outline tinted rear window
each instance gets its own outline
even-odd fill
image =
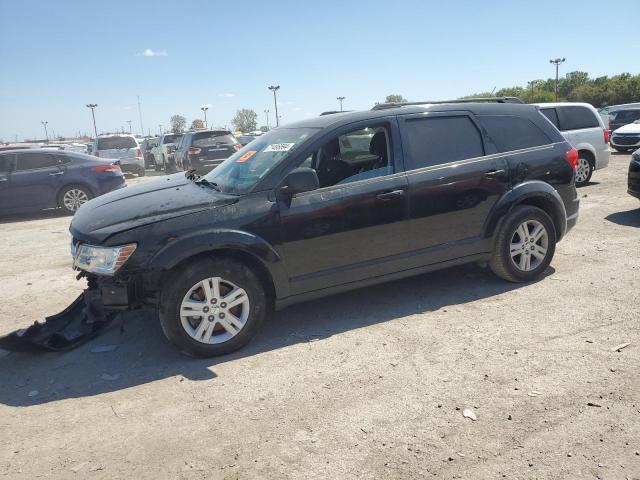
[[[167,135],[164,137],[163,144],[172,143],[176,143],[176,140],[180,138],[183,135],[179,135],[178,134],[174,135]]]
[[[452,162],[469,158],[483,156],[484,152],[481,135],[473,122],[466,116],[458,117],[440,117],[407,119],[403,124],[402,135],[403,144],[407,153],[406,161],[408,170]]]
[[[573,130],[600,127],[596,113],[585,107],[579,106],[562,106],[556,108],[560,124],[560,131]]]
[[[622,110],[624,111],[619,111],[615,113],[615,118],[614,116],[616,122],[626,122],[631,123],[636,120],[640,119],[640,110]]]
[[[98,150],[122,149],[129,148],[135,148],[138,146],[134,138],[130,137],[107,137],[103,138],[98,138],[97,146]]]
[[[497,147],[500,152],[504,152],[522,149],[553,143],[542,130],[531,121],[523,117],[508,115],[501,116],[484,116],[478,117]]]
[[[59,162],[56,156],[48,153],[30,152],[26,152],[18,154],[17,167],[17,171],[25,170],[29,170],[50,167],[56,166]]]
[[[213,146],[217,144],[235,144],[236,142],[234,137],[227,131],[221,131],[217,132],[205,132],[194,134],[193,141],[193,146],[200,147]]]

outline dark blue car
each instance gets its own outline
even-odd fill
[[[61,208],[69,213],[73,213],[84,203],[93,198],[126,185],[120,166],[110,161],[101,160],[95,157],[73,152],[32,149],[27,150],[13,150],[0,152],[0,215],[40,210],[50,208]]]

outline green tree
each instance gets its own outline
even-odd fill
[[[237,131],[246,132],[253,131],[257,129],[257,114],[254,110],[248,109],[239,109],[236,114],[232,121],[233,124]]]
[[[406,100],[402,95],[396,94],[391,94],[386,96],[385,103],[394,103],[407,102],[407,98]]]
[[[173,115],[170,119],[171,129],[173,133],[181,133],[185,130],[186,126],[186,118],[183,116],[179,115],[175,114],[177,115]]]
[[[204,124],[203,120],[199,119],[195,119],[192,121],[191,128],[192,129],[200,129],[204,128]]]

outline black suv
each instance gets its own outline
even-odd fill
[[[184,172],[104,195],[81,206],[71,223],[75,267],[85,271],[92,290],[101,295],[105,308],[128,308],[144,303],[157,304],[164,334],[183,351],[198,356],[224,354],[243,346],[253,337],[271,309],[372,284],[470,262],[488,263],[497,275],[509,281],[524,282],[539,278],[551,262],[556,244],[577,221],[579,203],[574,185],[578,154],[535,106],[507,103],[449,103],[378,105],[373,110],[322,116],[275,129],[257,138],[204,177]]]
[[[189,170],[193,169],[198,174],[204,174],[209,172],[233,154],[237,152],[242,146],[230,132],[225,130],[201,130],[184,134],[175,151],[175,159],[177,164],[182,166],[185,170]]]

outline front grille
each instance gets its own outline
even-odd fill
[[[613,142],[618,145],[634,145],[640,142],[640,135],[624,135],[618,134],[613,137]]]

